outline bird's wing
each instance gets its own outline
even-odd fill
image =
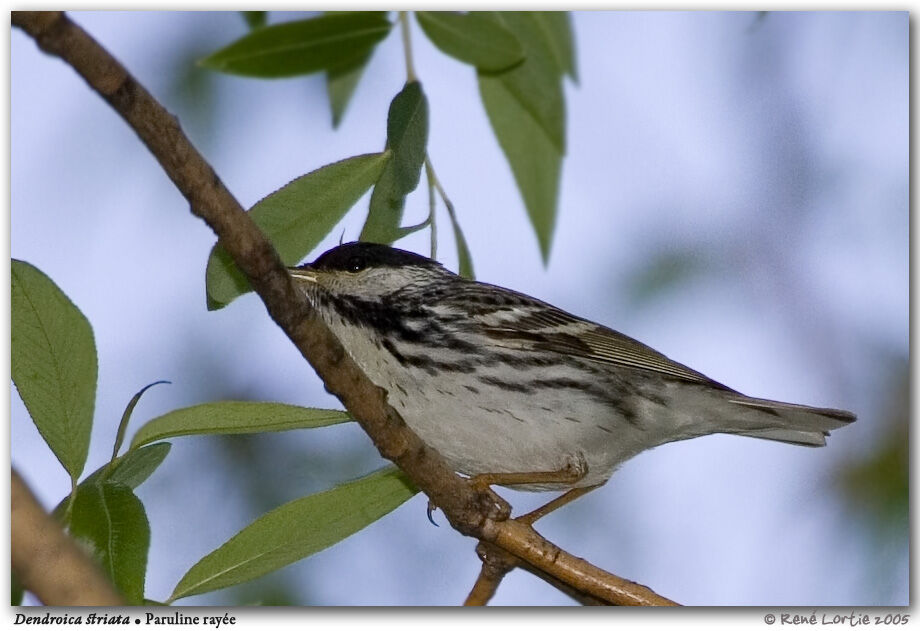
[[[473,317],[481,331],[499,346],[521,350],[550,351],[603,363],[656,372],[670,377],[726,389],[723,385],[688,367],[670,359],[663,354],[632,338],[596,323],[580,318],[550,305],[516,292],[511,292],[517,297],[513,304],[490,310],[484,310]]]

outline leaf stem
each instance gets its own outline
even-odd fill
[[[425,164],[429,193],[429,215],[427,219],[416,227],[409,228],[405,234],[425,225],[430,226],[430,258],[436,259],[437,247],[436,211],[435,188],[441,190],[442,199],[446,199],[431,167],[430,160],[426,154]],[[410,26],[407,11],[400,11],[399,16],[405,59],[407,78],[407,83],[419,80],[415,70],[412,49],[410,33]]]
[[[64,512],[63,523],[69,526],[73,507],[76,498],[78,486],[76,477],[71,477],[72,488]]]
[[[435,172],[429,156],[426,156],[425,164],[426,170],[426,177],[429,184],[430,195],[432,186],[438,192],[448,212],[454,232],[457,245],[459,264],[459,274],[467,278],[475,278],[468,246],[456,216],[454,206],[448,197]],[[432,218],[432,228],[434,231],[434,223]]]
[[[439,180],[436,175],[429,157],[426,157],[425,165],[427,178],[432,186],[436,189],[444,204],[453,222],[456,221],[455,209],[452,203],[447,196]]]
[[[410,34],[410,30],[407,11],[400,11],[399,15],[406,66],[407,80],[407,84],[418,80],[414,67]]]
[[[426,180],[428,188],[429,198],[429,217],[428,221],[430,225],[430,258],[436,259],[437,245],[436,212],[435,185],[435,179],[433,170],[431,166],[430,159],[426,156],[425,164],[426,174]]]

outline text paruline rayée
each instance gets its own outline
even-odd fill
[[[125,614],[102,614],[93,612],[85,615],[75,615],[63,613],[54,613],[47,612],[42,615],[29,615],[17,613],[14,621],[14,625],[29,624],[47,625],[51,624],[58,625],[64,624],[77,625],[126,625],[143,623],[147,625],[188,625],[209,626],[218,629],[223,626],[236,624],[236,617],[228,614],[218,615],[196,615],[192,616],[179,612],[173,612],[163,615],[147,612],[141,617],[135,617]]]

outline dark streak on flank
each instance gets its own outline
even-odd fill
[[[531,393],[534,389],[526,384],[509,382],[493,377],[485,376],[481,376],[477,378],[482,383],[496,387],[504,390],[523,393]]]

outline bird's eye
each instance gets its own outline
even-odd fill
[[[352,272],[358,272],[362,270],[366,267],[366,262],[364,258],[360,256],[352,256],[348,261],[346,267],[347,271]]]

